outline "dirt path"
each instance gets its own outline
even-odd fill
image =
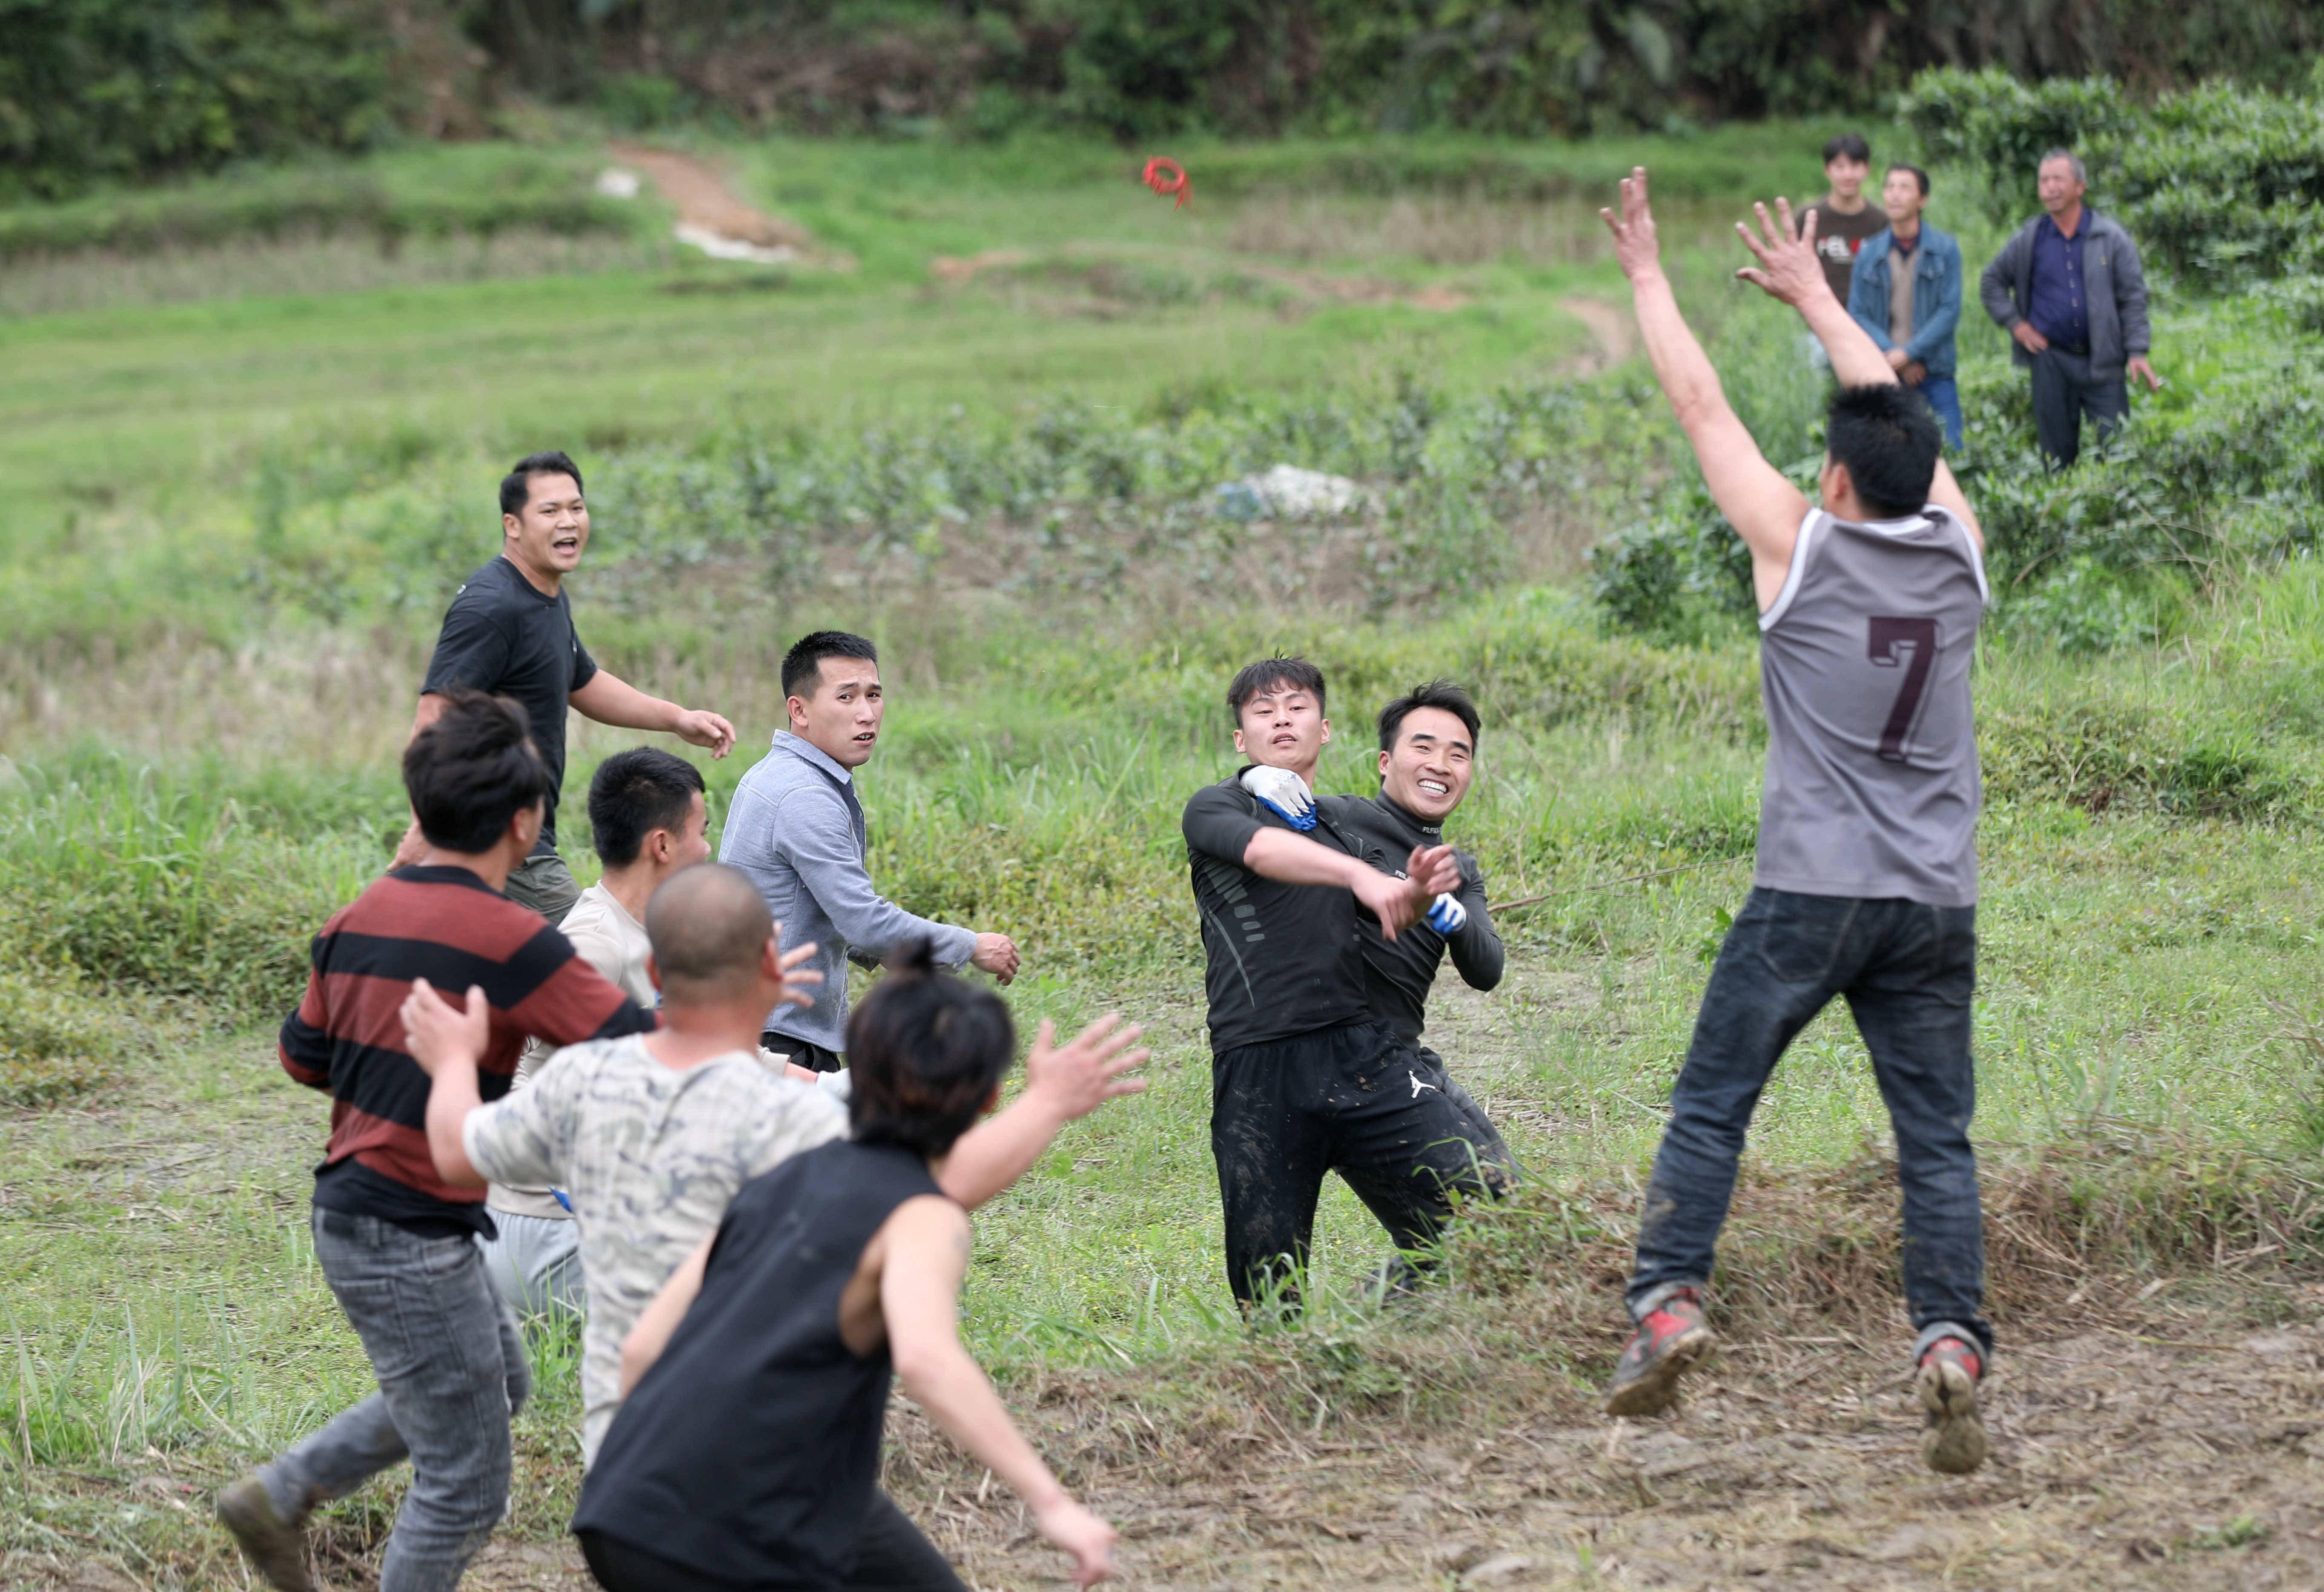
[[[1599,346],[1596,356],[1584,356],[1579,363],[1586,375],[1624,363],[1637,352],[1636,323],[1628,309],[1597,300],[1569,296],[1559,301],[1557,308],[1584,323]]]
[[[717,171],[692,154],[616,142],[608,146],[615,159],[643,175],[680,213],[675,235],[713,255],[753,259],[761,263],[813,263],[821,259],[813,235],[795,222],[766,214],[735,197]]]

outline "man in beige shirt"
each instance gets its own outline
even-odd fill
[[[590,784],[588,812],[604,872],[599,883],[583,890],[559,927],[576,952],[640,1005],[652,1009],[659,1000],[647,969],[651,949],[642,922],[647,901],[670,874],[709,858],[705,789],[701,773],[685,760],[658,749],[641,747],[616,754],[601,764]],[[492,1183],[486,1200],[498,1235],[479,1241],[495,1286],[521,1316],[565,1311],[584,1315],[586,1308],[579,1242],[570,1205],[560,1189]],[[521,1057],[514,1088],[525,1088],[555,1051],[535,1041]]]

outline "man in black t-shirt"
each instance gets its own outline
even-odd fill
[[[566,453],[536,453],[520,461],[500,485],[503,535],[503,551],[460,587],[447,614],[424,682],[411,733],[415,736],[442,714],[448,692],[461,686],[513,698],[528,711],[533,741],[550,775],[546,817],[535,851],[506,881],[509,897],[558,923],[580,893],[556,847],[556,819],[565,764],[567,707],[608,726],[669,732],[723,758],[733,745],[734,730],[722,716],[652,698],[601,670],[578,639],[561,580],[576,567],[590,531],[580,472]],[[406,866],[426,846],[414,822],[391,865]]]
[[[1393,938],[1460,877],[1449,847],[1411,850],[1400,878],[1361,861],[1362,844],[1301,798],[1263,799],[1245,787],[1240,771],[1190,799],[1182,820],[1205,951],[1213,1069],[1213,1146],[1221,1184],[1230,1285],[1240,1303],[1295,1304],[1323,1174],[1336,1169],[1405,1252],[1427,1245],[1443,1230],[1452,1190],[1478,1189],[1476,1132],[1407,1043],[1373,1014],[1360,921],[1368,912]],[[1307,791],[1328,730],[1322,674],[1303,659],[1276,657],[1239,672],[1228,694],[1238,752]]]
[[[1869,144],[1860,134],[1850,133],[1833,137],[1824,146],[1823,156],[1829,190],[1821,199],[1800,212],[1794,227],[1803,233],[1812,218],[1818,257],[1839,301],[1844,305],[1849,301],[1854,259],[1866,242],[1888,228],[1889,220],[1885,208],[1868,200],[1862,190],[1869,171]],[[1820,343],[1811,342],[1822,366],[1830,366]]]

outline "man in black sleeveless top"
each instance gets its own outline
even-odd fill
[[[1022,1435],[957,1336],[954,1315],[972,1244],[968,1215],[942,1193],[937,1178],[959,1137],[994,1101],[1015,1046],[1008,1011],[996,996],[938,971],[925,941],[905,953],[853,1015],[847,1032],[852,1136],[800,1154],[742,1187],[716,1233],[685,1263],[630,1334],[622,1357],[625,1401],[585,1486],[573,1523],[594,1573],[609,1592],[732,1592],[812,1587],[850,1592],[966,1592],[957,1574],[876,1485],[891,1369],[939,1428],[1023,1497],[1041,1534],[1073,1556],[1079,1587],[1111,1577],[1115,1532],[1069,1496]]]
[[[1663,273],[1642,169],[1623,184],[1623,216],[1605,212],[1654,366],[1720,509],[1748,547],[1758,605],[1769,742],[1753,889],[1713,967],[1646,1196],[1628,1302],[1637,1328],[1605,1399],[1609,1414],[1658,1412],[1713,1344],[1702,1304],[1749,1119],[1774,1066],[1794,1036],[1835,997],[1845,997],[1867,1045],[1895,1134],[1903,1199],[1903,1268],[1927,1464],[1943,1472],[1975,1470],[1987,1452],[1976,1390],[1993,1347],[1983,1304],[1984,1260],[1976,1156],[1968,1134],[1976,1093],[1970,1048],[1978,778],[1968,671],[1986,597],[1978,523],[1943,460],[1936,420],[1838,301],[1816,259],[1812,221],[1795,237],[1787,204],[1778,200],[1780,226],[1757,207],[1764,238],[1738,227],[1759,265],[1739,274],[1801,311],[1843,384],[1831,402],[1819,503],[1769,465],[1728,403]]]

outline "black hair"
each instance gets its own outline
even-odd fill
[[[1301,656],[1277,656],[1249,663],[1233,677],[1225,698],[1231,716],[1239,727],[1240,711],[1252,699],[1265,691],[1285,687],[1305,690],[1315,697],[1319,713],[1326,708],[1325,679],[1319,668]]]
[[[1868,165],[1870,159],[1870,147],[1868,142],[1860,134],[1848,133],[1834,136],[1827,142],[1823,148],[1823,163],[1828,166],[1835,160],[1844,156]]]
[[[853,658],[877,663],[877,649],[870,640],[850,633],[832,630],[812,632],[793,644],[785,656],[781,671],[781,686],[786,697],[810,695],[819,678],[820,662],[828,657]]]
[[[520,514],[529,502],[530,479],[537,476],[560,474],[569,476],[574,481],[577,491],[583,487],[581,472],[567,455],[559,449],[532,453],[520,460],[503,478],[500,487],[500,504],[503,514]]]
[[[859,1143],[892,1144],[928,1157],[945,1153],[982,1112],[1014,1057],[1015,1035],[1008,1006],[994,994],[936,968],[931,941],[924,938],[908,941],[890,961],[890,970],[853,1013],[847,1028],[845,1050],[850,1078],[849,1113],[853,1138]]]
[[[685,822],[694,794],[706,791],[703,776],[693,764],[662,749],[638,747],[613,754],[599,765],[592,780],[586,801],[595,847],[603,865],[622,867],[637,860],[646,836],[658,828],[676,834]]]
[[[1876,518],[1895,518],[1917,513],[1926,503],[1943,441],[1939,424],[1925,397],[1909,386],[1892,384],[1841,387],[1831,398],[1827,419],[1827,452],[1832,461],[1846,466],[1859,499]]]
[[[1431,708],[1450,712],[1462,721],[1469,733],[1472,753],[1480,737],[1480,717],[1472,699],[1465,690],[1452,681],[1439,679],[1426,682],[1384,706],[1378,718],[1380,750],[1393,751],[1401,724],[1416,709]]]
[[[402,756],[402,773],[411,809],[423,836],[433,847],[473,855],[489,850],[503,836],[515,814],[543,801],[550,787],[549,776],[531,739],[526,709],[512,699],[463,688],[447,692],[444,713],[412,737]]]
[[[1891,175],[1899,171],[1910,172],[1915,177],[1921,197],[1926,198],[1932,190],[1931,180],[1927,171],[1920,166],[1905,162],[1893,162],[1886,169],[1886,175]]]

